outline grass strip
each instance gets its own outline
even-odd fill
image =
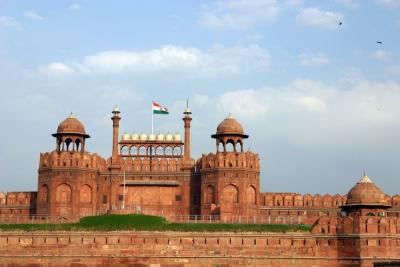
[[[55,224],[0,224],[0,231],[15,231],[19,230],[26,231],[120,231],[124,230],[147,231],[171,231],[194,232],[307,232],[311,230],[311,225],[294,225],[272,224],[235,224],[213,223],[170,223],[165,218],[161,217],[145,215],[137,215],[131,214],[129,215],[113,215],[91,216],[82,218],[79,222],[75,223]]]

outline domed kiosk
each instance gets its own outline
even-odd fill
[[[345,215],[372,216],[385,216],[385,210],[391,207],[391,206],[386,199],[385,194],[366,174],[355,186],[351,188],[347,195],[347,199],[345,205],[342,206],[342,214]]]
[[[232,143],[233,148],[233,152],[239,152],[238,145],[240,146],[240,152],[243,152],[243,140],[249,137],[248,135],[244,134],[243,128],[241,124],[229,114],[229,116],[222,121],[217,127],[216,134],[211,135],[211,137],[216,139],[217,152],[227,152],[227,145]],[[220,146],[222,143],[222,151],[220,151]]]
[[[64,120],[58,125],[56,133],[51,135],[56,138],[56,142],[57,146],[56,151],[84,151],[85,142],[86,138],[90,138],[90,136],[86,133],[84,125],[72,114]]]

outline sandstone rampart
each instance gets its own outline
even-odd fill
[[[349,234],[335,235],[316,233],[202,233],[180,232],[13,232],[0,232],[0,259],[2,265],[9,264],[45,263],[49,264],[68,265],[72,263],[88,266],[98,264],[106,265],[111,263],[174,264],[174,266],[219,264],[238,265],[289,266],[373,266],[373,261],[381,261],[400,260],[400,235],[396,234],[389,235],[375,234],[356,236]],[[368,250],[371,254],[360,255],[357,250],[361,247]]]

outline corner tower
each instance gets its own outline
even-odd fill
[[[40,154],[38,189],[37,215],[53,217],[51,219],[76,220],[82,216],[95,214],[97,208],[95,203],[97,202],[97,185],[96,181],[99,170],[104,169],[106,165],[104,159],[97,155],[88,153],[85,149],[86,139],[90,137],[86,132],[84,125],[72,114],[59,124],[56,133],[51,135],[56,138],[56,147],[54,151]]]
[[[345,204],[341,208],[341,216],[360,217],[386,217],[386,210],[391,207],[385,196],[385,194],[366,174],[355,186],[351,188],[347,195],[347,199]]]
[[[258,214],[259,196],[259,159],[258,155],[250,151],[244,152],[244,140],[248,138],[243,129],[242,125],[231,116],[229,116],[218,125],[215,135],[210,136],[216,140],[216,154],[203,155],[199,163],[198,162],[201,175],[201,214],[208,214],[219,215],[222,220],[240,216],[254,216]]]

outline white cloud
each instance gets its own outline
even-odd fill
[[[28,10],[24,12],[24,16],[27,18],[28,18],[32,20],[38,20],[36,21],[44,20],[45,18],[37,13],[36,11],[32,10]]]
[[[20,24],[15,18],[6,16],[0,16],[0,27],[7,28],[13,28],[19,30],[23,29],[22,28]]]
[[[266,104],[267,100],[262,92],[258,92],[254,90],[239,90],[225,93],[220,97],[219,102],[217,106],[220,110],[223,110],[226,114],[230,113],[235,116],[239,116],[249,118],[263,116],[267,111],[268,106]]]
[[[386,62],[391,60],[392,56],[390,53],[382,49],[377,49],[371,56],[371,57],[379,61],[381,61]]]
[[[81,9],[81,7],[78,3],[74,3],[72,4],[68,7],[70,10],[77,11]]]
[[[387,138],[388,131],[394,135],[400,130],[398,122],[400,115],[400,107],[397,103],[400,99],[400,83],[371,83],[366,80],[343,89],[313,80],[294,80],[283,87],[269,87],[229,91],[215,97],[209,97],[210,101],[203,104],[202,109],[208,110],[213,114],[222,114],[221,119],[230,112],[240,121],[244,122],[251,127],[252,132],[266,133],[271,138],[276,135],[293,144],[307,146],[308,149],[322,145],[328,147],[364,146],[366,144],[377,147],[381,146],[382,138]]]
[[[317,111],[325,110],[326,108],[326,104],[321,100],[316,97],[312,96],[303,96],[296,98],[294,101],[306,108],[310,110]]]
[[[313,54],[309,54],[303,53],[299,55],[300,60],[300,64],[304,66],[319,66],[327,64],[330,62],[329,58],[323,53],[321,52],[320,52]]]
[[[375,0],[375,2],[379,5],[390,8],[399,7],[400,7],[400,0]]]
[[[74,70],[69,66],[63,63],[58,62],[54,62],[45,66],[40,67],[39,70],[41,73],[49,75],[66,75],[73,74],[74,72]]]
[[[123,51],[106,51],[84,57],[82,60],[74,61],[69,61],[62,63],[53,63],[48,66],[55,64],[61,69],[68,69],[67,73],[75,72],[88,74],[93,73],[144,73],[166,71],[173,71],[182,72],[194,75],[214,75],[220,73],[238,73],[268,69],[270,65],[270,57],[268,52],[264,49],[257,45],[239,46],[227,47],[220,45],[214,45],[209,51],[205,51],[195,48],[188,48],[173,46],[169,45],[156,49],[141,52]]]
[[[360,69],[353,66],[344,66],[346,67],[341,67],[339,71],[341,76],[341,77],[339,80],[339,81],[347,86],[361,83],[366,80],[366,78]]]
[[[250,28],[261,23],[268,23],[274,21],[279,14],[280,10],[276,0],[229,0],[227,1],[218,1],[202,13],[199,21],[202,26],[215,29],[237,29],[241,30]]]
[[[337,29],[340,21],[341,23],[344,19],[344,15],[340,13],[336,12],[321,10],[317,8],[306,8],[301,10],[301,11],[296,17],[297,21],[302,24],[308,26],[321,28],[332,29]]]

